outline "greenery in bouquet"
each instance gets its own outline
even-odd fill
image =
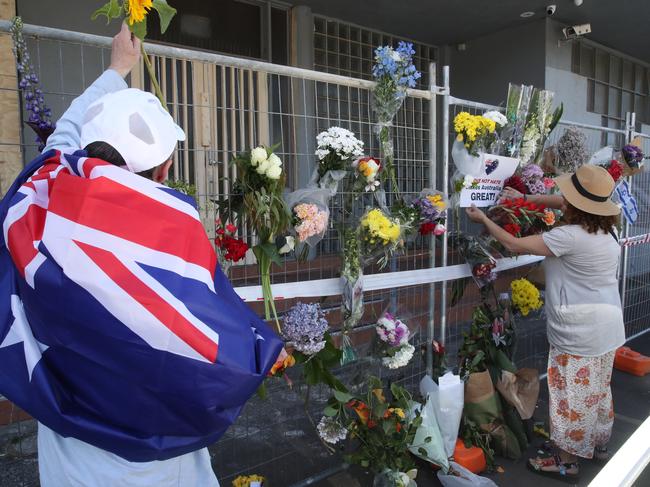
[[[319,161],[316,177],[316,183],[323,188],[330,188],[334,194],[339,181],[345,177],[353,162],[364,155],[364,144],[361,140],[357,139],[354,133],[341,127],[333,126],[317,135],[317,144],[316,155]]]
[[[99,17],[105,17],[108,24],[112,19],[123,19],[127,22],[132,33],[141,40],[144,40],[147,34],[147,17],[151,10],[155,10],[158,14],[160,21],[161,33],[165,33],[177,11],[167,3],[167,0],[110,0],[92,14],[91,20],[95,20]],[[166,108],[166,102],[157,79],[155,71],[142,43],[141,48],[142,56],[156,94],[160,101],[162,106]]]
[[[553,111],[552,106],[554,96],[553,92],[536,89],[533,93],[530,110],[524,131],[523,139],[519,155],[522,165],[540,162],[546,142],[551,133],[558,124],[563,112],[563,106],[562,104]]]
[[[23,22],[21,17],[13,17],[10,30],[12,39],[12,49],[16,63],[16,67],[19,77],[19,88],[23,95],[24,103],[24,108],[29,114],[26,124],[35,132],[39,153],[43,150],[49,136],[55,131],[55,125],[51,119],[52,111],[45,103],[43,92],[39,85],[39,79],[32,64],[29,52],[23,34]]]
[[[415,351],[415,347],[409,343],[410,331],[406,324],[386,311],[379,319],[376,324],[375,328],[379,342],[379,347],[382,358],[382,364],[389,369],[397,369],[408,365],[413,356]]]
[[[431,344],[432,348],[433,357],[432,370],[432,379],[437,382],[440,377],[446,373],[447,369],[446,350],[443,344],[433,339]]]
[[[493,119],[487,118],[481,115],[473,115],[467,112],[460,112],[455,117],[453,123],[457,141],[463,143],[465,148],[471,156],[478,156],[480,152],[484,152],[494,139],[497,124]]]
[[[384,210],[378,208],[374,208],[367,211],[364,216],[360,219],[359,230],[359,237],[361,245],[361,255],[368,261],[372,261],[379,254],[378,263],[381,269],[386,266],[390,257],[403,248],[402,230],[401,225],[399,220],[387,214]]]
[[[556,145],[557,158],[556,161],[556,169],[563,173],[573,173],[581,166],[588,162],[590,155],[587,146],[587,138],[586,134],[576,127],[568,127],[558,141]]]
[[[350,333],[363,316],[364,309],[363,298],[363,274],[361,262],[361,249],[358,228],[347,227],[342,231],[343,243],[343,249],[341,275],[343,286],[341,309],[343,321],[342,325],[341,364],[343,365],[354,362],[357,357],[350,339]]]
[[[390,385],[390,391],[386,392],[380,379],[371,376],[368,385],[368,391],[363,395],[353,396],[352,394],[335,391],[324,411],[324,418],[321,422],[323,426],[319,430],[324,441],[335,443],[346,437],[350,438],[353,450],[346,458],[347,462],[367,468],[378,474],[387,470],[395,472],[410,472],[415,466],[413,458],[409,452],[409,448],[420,448],[426,456],[424,445],[413,445],[417,429],[423,423],[419,413],[410,414],[412,398],[406,390],[394,383]],[[432,438],[426,437],[424,443],[430,443]]]
[[[502,137],[507,141],[506,148],[507,155],[514,157],[518,157],[521,149],[525,129],[529,113],[530,105],[533,92],[533,86],[517,85],[511,83],[509,86],[506,109],[506,117],[508,121],[508,125]]]
[[[513,236],[522,237],[539,234],[550,229],[556,223],[556,215],[554,211],[536,203],[522,198],[512,200],[507,199],[490,208],[488,212],[490,219],[496,223]]]
[[[269,148],[261,146],[239,155],[230,163],[237,167],[237,178],[233,186],[233,195],[220,203],[221,218],[225,221],[229,220],[247,225],[255,231],[260,242],[252,248],[260,270],[266,320],[274,319],[278,330],[280,328],[271,288],[270,270],[272,262],[281,265],[280,250],[276,244],[276,238],[283,238],[290,226],[290,214],[287,210],[283,197],[284,183],[284,173],[281,159],[274,153],[275,147]]]
[[[470,267],[473,278],[477,285],[481,288],[493,282],[497,276],[494,270],[496,266],[496,260],[480,242],[476,237],[461,233],[455,233],[450,236],[450,242],[453,248],[457,250]]]
[[[384,178],[390,178],[394,192],[399,193],[394,166],[394,151],[391,133],[393,119],[402,105],[407,93],[407,88],[415,88],[421,73],[415,68],[412,58],[415,53],[412,43],[399,42],[397,48],[386,46],[380,47],[375,50],[375,63],[372,72],[377,85],[373,91],[373,109],[377,117],[377,132],[381,146],[386,169],[382,174]]]
[[[343,391],[348,390],[331,372],[331,368],[339,365],[341,357],[341,351],[336,348],[329,333],[329,325],[319,304],[307,304],[299,302],[284,315],[281,327],[281,335],[293,348],[292,354],[296,364],[303,364],[303,372],[306,383],[310,386],[322,383],[328,385],[330,388]]]

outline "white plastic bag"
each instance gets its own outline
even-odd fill
[[[460,380],[460,376],[455,375],[451,372],[447,372],[446,374],[439,378],[437,394],[433,392],[434,400],[434,405],[438,422],[445,447],[445,451],[448,457],[453,456],[458,435],[463,410],[464,398],[464,383]]]
[[[416,410],[420,411],[422,422],[417,430],[413,441],[409,448],[412,454],[424,460],[441,467],[444,472],[448,471],[449,465],[438,423],[436,419],[436,413],[432,399],[429,399],[424,406],[414,401],[411,405],[411,414],[415,417]],[[422,449],[426,451],[426,455],[423,454]],[[430,438],[430,441],[426,442],[426,438]]]
[[[498,487],[497,484],[490,479],[476,475],[454,462],[450,462],[451,470],[456,474],[446,474],[440,470],[437,474],[439,480],[444,487]]]
[[[463,175],[478,176],[481,174],[482,170],[483,159],[482,155],[476,156],[471,156],[462,141],[455,141],[452,147],[452,157],[457,170]]]

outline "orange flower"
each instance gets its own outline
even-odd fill
[[[359,418],[359,419],[363,425],[368,425],[368,427],[373,427],[370,426],[370,422],[375,423],[371,420],[369,423],[370,412],[368,407],[364,402],[353,400],[349,402],[348,401],[347,406],[354,410]]]
[[[153,6],[153,0],[127,0],[125,3],[126,12],[128,16],[128,21],[130,25],[141,22],[145,19],[149,11]]]
[[[579,430],[572,430],[568,432],[567,431],[567,435],[572,441],[577,442],[583,441],[584,437],[584,432],[585,431],[577,429]]]
[[[555,214],[552,210],[546,209],[545,211],[544,209],[544,214],[543,219],[547,226],[551,226],[555,224],[556,220],[556,218]]]
[[[285,372],[286,369],[295,366],[295,358],[291,355],[287,353],[285,349],[283,349],[278,357],[275,362],[270,371],[270,375],[273,376],[280,375]]]
[[[555,359],[559,366],[565,367],[568,365],[569,357],[567,354],[560,354],[555,357]]]

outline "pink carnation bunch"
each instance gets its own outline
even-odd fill
[[[299,241],[304,242],[312,236],[320,235],[324,233],[326,229],[328,221],[328,212],[321,210],[316,204],[302,203],[295,206],[293,210],[297,221],[295,228]]]

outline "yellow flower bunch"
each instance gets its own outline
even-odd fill
[[[467,112],[460,112],[454,119],[454,129],[457,134],[457,141],[465,141],[465,146],[468,148],[475,142],[482,137],[494,133],[496,129],[496,123],[492,120],[480,115],[472,115]]]
[[[433,195],[429,195],[425,197],[433,204],[431,205],[437,206],[440,210],[444,210],[446,206],[445,202],[440,194],[437,194]]]
[[[512,281],[511,285],[512,295],[512,301],[514,306],[519,309],[523,316],[527,316],[532,311],[540,309],[543,304],[542,300],[540,298],[540,292],[528,279],[523,278]]]
[[[379,209],[371,209],[361,221],[361,226],[368,236],[364,237],[373,245],[377,239],[378,240],[385,245],[397,242],[400,236],[400,226],[399,222],[390,219]]]
[[[251,475],[247,476],[239,476],[233,480],[232,485],[234,487],[250,487],[251,483],[256,482],[263,483],[265,479],[261,476],[257,475]]]

